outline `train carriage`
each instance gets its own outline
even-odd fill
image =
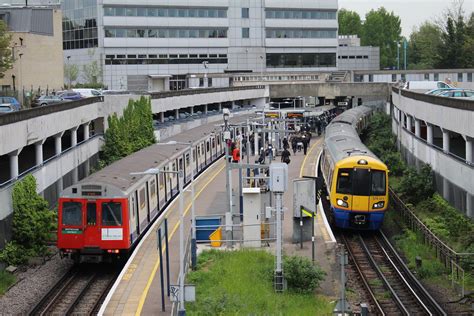
[[[190,154],[188,147],[180,144],[159,146],[153,145],[118,161],[91,175],[63,191],[58,203],[58,247],[62,255],[67,255],[77,261],[89,260],[98,261],[108,260],[127,254],[178,192],[178,174],[165,172],[154,175],[137,176],[129,175],[134,172],[144,171],[150,168],[158,168],[164,171],[173,171],[184,170],[184,182],[189,184],[193,170],[195,176],[223,154],[223,147],[216,145],[221,133],[202,135],[199,140],[192,143],[193,153]],[[174,141],[188,143],[199,137],[186,132],[173,137]]]
[[[358,135],[368,125],[373,109],[362,106],[346,111],[337,117],[327,126],[321,161],[321,170],[329,193],[331,209],[330,219],[336,227],[363,230],[378,230],[383,222],[384,214],[388,207],[388,169],[361,141]]]

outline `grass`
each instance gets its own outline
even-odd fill
[[[0,271],[0,295],[3,295],[11,285],[15,283],[15,276],[5,271]]]
[[[282,294],[278,294],[274,292],[272,280],[274,265],[274,256],[266,251],[247,250],[227,252],[211,250],[203,253],[198,257],[198,269],[188,275],[188,283],[196,284],[196,303],[187,303],[186,308],[188,315],[330,315],[333,307],[328,299],[314,294],[303,294],[293,293],[288,291]]]

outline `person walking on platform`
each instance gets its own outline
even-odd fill
[[[240,159],[240,151],[238,146],[235,146],[235,147],[232,152],[232,162],[235,163],[239,163]]]
[[[304,134],[302,138],[303,147],[304,155],[308,154],[307,153],[307,149],[308,145],[309,142],[308,139]]]
[[[290,155],[291,155],[287,148],[286,148],[282,151],[281,158],[281,162],[283,162],[287,164],[291,163],[290,162]]]
[[[297,140],[296,136],[292,136],[291,141],[293,153],[296,154],[297,146]]]
[[[286,137],[283,139],[283,147],[285,150],[289,148],[289,143]]]

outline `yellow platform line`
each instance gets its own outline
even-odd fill
[[[138,306],[135,315],[141,315],[142,310],[148,293],[155,276],[158,268],[160,264],[159,258],[157,258],[151,274],[144,289],[140,298]],[[196,200],[204,190],[217,176],[225,167],[225,165],[215,172],[215,173],[194,196],[194,200]],[[169,236],[169,241],[171,239],[178,228],[180,224],[180,221],[178,221],[172,230]],[[187,214],[192,205],[192,200],[187,206],[183,215]],[[164,252],[166,248],[164,246],[163,251]]]
[[[321,143],[323,138],[322,138],[318,140],[311,146],[311,147],[304,159],[301,166],[300,171],[300,178],[303,177],[303,170],[305,169],[305,165],[307,161],[308,156],[310,156],[314,148]],[[321,229],[321,232],[325,241],[330,241],[331,239],[326,229]],[[323,221],[321,213],[322,209],[320,212],[317,212],[316,218],[319,224],[324,222]],[[314,155],[314,159],[316,160],[318,155]],[[315,174],[311,174],[312,177]],[[320,226],[322,225],[317,225]]]

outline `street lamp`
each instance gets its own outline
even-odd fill
[[[72,88],[71,87],[71,77],[70,60],[71,56],[67,56],[66,59],[67,57],[67,69],[68,75],[67,73],[68,77],[68,89]]]
[[[208,87],[208,81],[207,77],[208,69],[208,61],[203,61],[202,63],[205,69],[204,78],[203,86],[206,87]]]
[[[227,247],[229,248],[231,247],[232,233],[230,223],[232,223],[232,191],[231,187],[232,179],[231,170],[229,164],[229,159],[230,155],[229,150],[229,142],[231,141],[231,137],[229,129],[230,110],[226,108],[223,109],[224,131],[225,150],[226,170],[226,184],[228,200],[228,210],[226,216],[226,225]]]

